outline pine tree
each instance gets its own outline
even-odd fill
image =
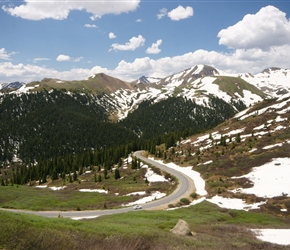
[[[53,180],[57,180],[58,178],[58,174],[56,168],[54,167],[51,175],[51,179]]]
[[[116,180],[121,178],[119,168],[116,168],[115,171],[115,178]]]
[[[74,181],[77,181],[78,177],[77,173],[78,172],[74,171],[73,178]]]
[[[137,169],[137,158],[135,157],[132,158],[131,167],[133,169]]]

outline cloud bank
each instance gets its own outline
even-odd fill
[[[63,1],[45,0],[47,1],[39,0],[24,0],[25,3],[18,6],[3,6],[2,9],[6,12],[13,16],[20,17],[24,19],[34,20],[51,19],[62,20],[67,19],[70,12],[74,10],[82,11],[83,10],[91,14],[92,14],[91,19],[94,20],[104,15],[109,14],[116,14],[125,13],[136,10],[141,0],[113,1],[115,0],[97,1],[79,1],[69,0]]]

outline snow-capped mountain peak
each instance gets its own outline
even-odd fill
[[[0,90],[10,90],[8,89],[14,90],[18,89],[25,85],[25,83],[21,82],[20,82],[16,81],[18,82],[4,83],[0,84]]]

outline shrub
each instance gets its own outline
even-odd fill
[[[190,201],[186,198],[182,198],[181,197],[180,202],[186,205],[190,204]]]
[[[189,195],[194,199],[197,197],[197,194],[194,192]]]

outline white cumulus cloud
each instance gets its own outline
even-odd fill
[[[138,79],[142,75],[157,77],[165,77],[191,67],[198,64],[203,64],[210,65],[230,73],[258,73],[265,69],[274,65],[283,68],[289,68],[290,54],[285,54],[285,51],[290,51],[290,45],[285,45],[280,47],[274,48],[267,51],[261,51],[260,49],[244,50],[237,50],[230,53],[223,53],[214,51],[200,50],[195,51],[172,57],[165,57],[155,60],[148,57],[138,58],[131,62],[121,61],[116,68],[109,71],[108,73],[120,79],[130,81]]]
[[[109,33],[109,38],[112,39],[116,38],[116,35],[112,32]]]
[[[50,68],[27,64],[14,64],[10,62],[0,63],[0,79],[5,79],[5,82],[20,81],[29,82],[46,78],[56,78],[66,80],[80,80],[85,79],[97,73],[104,73],[123,80],[132,81],[137,79],[143,75],[155,77],[165,77],[172,74],[193,66],[197,64],[206,64],[231,73],[258,73],[266,68],[274,66],[285,68],[289,68],[290,54],[285,53],[285,51],[290,51],[290,45],[278,46],[267,51],[263,51],[260,49],[249,49],[251,50],[240,49],[236,50],[231,53],[222,53],[214,51],[199,50],[172,57],[165,57],[155,60],[148,57],[138,58],[131,62],[121,60],[115,68],[109,69],[96,65],[90,69],[84,68],[75,68],[65,71],[59,71]]]
[[[146,51],[147,54],[157,54],[161,52],[161,49],[159,47],[162,43],[162,39],[158,39],[160,40],[157,40],[157,42],[152,44],[150,48],[149,46]]]
[[[66,61],[70,61],[71,60],[70,56],[61,54],[55,59],[60,62]]]
[[[124,44],[120,44],[116,43],[112,44],[111,47],[110,51],[113,50],[119,50],[126,51],[130,50],[133,51],[139,47],[144,45],[145,43],[145,38],[141,35],[137,36],[139,37],[132,37],[128,42]]]
[[[92,14],[91,19],[93,20],[99,18],[104,15],[109,14],[115,14],[126,13],[130,11],[134,11],[138,7],[141,0],[137,0],[117,1],[113,0],[99,1],[82,1],[68,0],[64,1],[46,0],[47,1],[39,0],[24,0],[24,3],[18,6],[7,6],[3,5],[2,8],[3,10],[11,15],[31,20],[40,20],[49,18],[59,20],[63,20],[67,18],[70,12],[74,10],[84,10],[89,13]]]
[[[179,5],[179,6],[171,11],[167,14],[170,19],[175,21],[179,21],[179,20],[188,18],[192,16],[193,16],[194,12],[192,7],[188,6],[185,9],[183,6]]]
[[[261,9],[255,14],[250,14],[246,15],[243,19],[234,25],[222,30],[218,34],[219,39],[219,44],[227,46],[231,48],[240,49],[245,49],[260,48],[266,50],[274,46],[279,46],[287,44],[290,44],[290,20],[286,19],[286,14],[275,7],[271,6],[268,6]]]

